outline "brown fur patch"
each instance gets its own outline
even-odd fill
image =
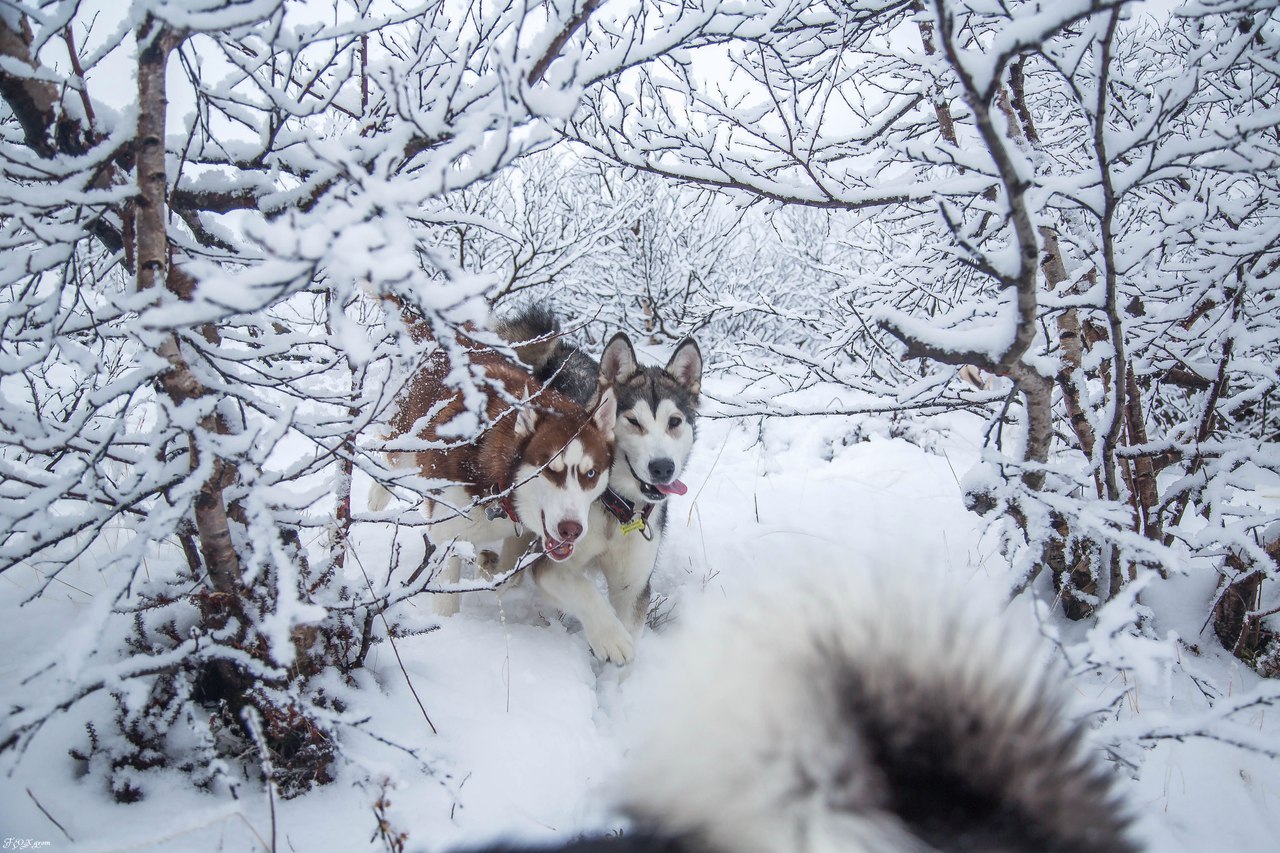
[[[593,459],[608,463],[612,456],[612,435],[602,432],[585,409],[558,392],[541,386],[525,369],[499,353],[460,335],[458,341],[468,348],[467,361],[484,374],[481,389],[485,397],[484,419],[489,425],[477,439],[417,452],[416,462],[424,476],[462,484],[473,497],[480,497],[511,487],[516,470],[523,461],[543,467],[576,436]],[[411,435],[430,441],[441,441],[440,429],[466,411],[462,394],[445,381],[452,369],[445,352],[436,352],[424,368],[409,381],[390,424],[392,437]],[[518,416],[511,399],[528,400],[535,413],[532,433],[517,428]],[[556,483],[563,484],[566,472],[545,472]],[[440,410],[423,426],[417,422],[442,403]]]

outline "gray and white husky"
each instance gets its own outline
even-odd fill
[[[1114,775],[1071,714],[1071,692],[1032,628],[1010,625],[995,606],[940,578],[893,569],[872,574],[849,565],[783,569],[748,591],[730,590],[691,613],[657,644],[653,664],[629,683],[642,697],[630,716],[637,727],[617,791],[617,807],[633,821],[627,832],[537,849],[567,853],[957,853],[1131,853],[1138,848],[1130,836],[1128,809],[1113,791]],[[484,853],[515,853],[536,848],[497,845]]]
[[[698,345],[690,337],[679,344],[664,367],[640,365],[628,336],[620,332],[608,342],[598,363],[559,337],[559,322],[545,306],[534,306],[499,324],[499,334],[516,345],[516,351],[542,382],[590,408],[600,392],[612,387],[617,400],[614,455],[606,492],[593,504],[586,535],[579,539],[570,558],[557,562],[541,559],[531,570],[538,588],[562,611],[578,619],[594,655],[605,662],[629,663],[650,602],[650,581],[665,530],[667,497],[686,494],[687,488],[680,479],[693,445],[703,363]],[[607,600],[597,588],[591,573],[602,573],[608,590]]]

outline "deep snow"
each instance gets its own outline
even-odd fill
[[[336,783],[292,801],[275,801],[275,849],[305,851],[380,849],[373,807],[385,782],[390,827],[408,834],[408,849],[443,851],[505,835],[543,841],[623,826],[608,807],[610,784],[622,762],[638,684],[662,674],[647,670],[653,648],[665,641],[662,628],[643,635],[633,667],[620,669],[594,662],[581,636],[525,588],[468,595],[461,612],[430,631],[397,642],[410,678],[439,733],[432,735],[387,644],[373,650],[355,711],[370,717],[363,734],[349,730],[344,748],[351,760]],[[890,436],[891,421],[875,418],[703,419],[686,481],[690,494],[672,501],[668,538],[654,584],[665,620],[688,618],[702,597],[733,597],[743,578],[818,562],[892,570],[899,565],[938,565],[965,583],[1008,587],[1009,567],[994,538],[961,504],[959,479],[977,462],[983,423],[970,414],[935,417],[913,433],[933,450]],[[1063,643],[1078,671],[1085,652],[1129,662],[1130,670],[1082,672],[1074,678],[1084,710],[1128,687],[1121,713],[1104,718],[1093,735],[1100,748],[1115,743],[1126,762],[1120,786],[1138,816],[1138,836],[1155,851],[1270,850],[1280,835],[1280,763],[1254,751],[1207,738],[1141,740],[1153,727],[1191,722],[1208,711],[1202,688],[1232,697],[1257,689],[1258,679],[1199,632],[1214,585],[1210,576],[1181,576],[1149,586],[1143,599],[1155,614],[1150,637],[1133,639],[1066,624],[1049,606],[1046,579],[1011,606],[1028,622]],[[45,843],[50,850],[250,850],[271,848],[273,828],[267,794],[250,782],[239,785],[239,799],[194,791],[176,774],[154,773],[144,803],[116,806],[97,780],[77,780],[67,749],[83,742],[84,709],[74,709],[44,729],[14,772],[0,778],[0,839]],[[86,563],[42,600],[18,607],[37,579],[16,569],[0,577],[0,696],[18,696],[30,661],[68,633],[104,585]],[[1256,707],[1223,733],[1256,735],[1253,744],[1280,748],[1274,715]],[[361,564],[383,572],[389,552],[387,528],[368,525],[354,545]],[[402,604],[401,625],[423,629],[437,622],[425,600]],[[719,380],[709,385],[719,396],[732,390]],[[419,556],[406,548],[402,560],[412,567]],[[106,708],[101,696],[82,707]],[[363,585],[352,560],[352,581]]]

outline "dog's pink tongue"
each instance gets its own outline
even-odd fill
[[[655,487],[661,492],[667,494],[672,494],[677,496],[686,494],[688,490],[686,485],[677,479],[667,484],[655,484]]]

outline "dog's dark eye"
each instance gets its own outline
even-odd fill
[[[636,418],[631,416],[627,416],[626,419],[633,427],[639,429],[641,425]]]
[[[683,422],[682,418],[678,416],[672,416],[669,420],[668,427],[669,425],[669,429],[675,429],[679,427]]]

